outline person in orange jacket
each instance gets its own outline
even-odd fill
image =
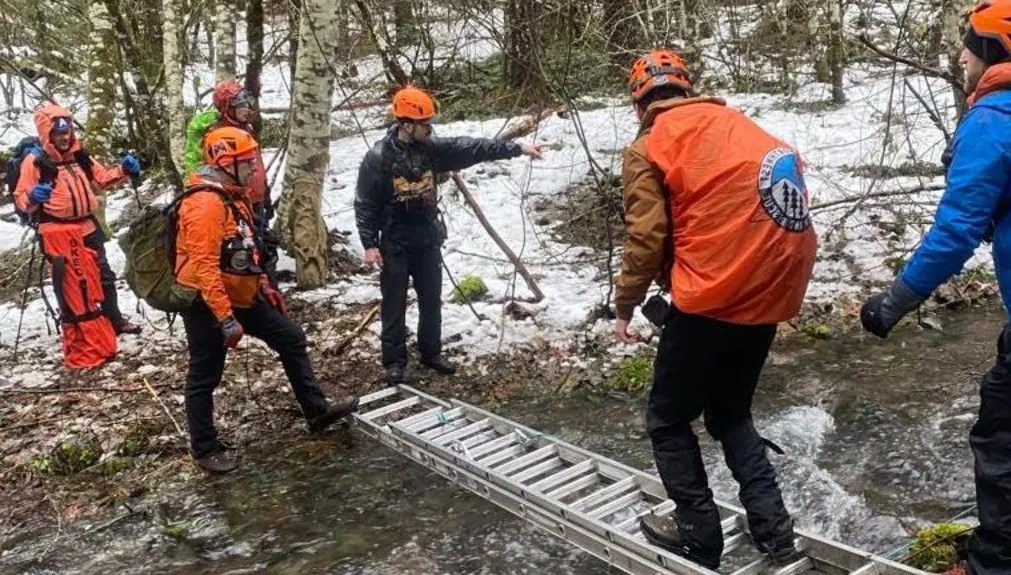
[[[213,130],[206,136],[204,146],[205,165],[190,177],[185,195],[179,203],[175,274],[177,283],[200,291],[192,308],[182,313],[190,358],[185,393],[185,403],[192,450],[198,465],[211,472],[224,473],[234,470],[238,465],[218,441],[213,421],[213,391],[220,384],[228,348],[235,348],[245,333],[261,339],[279,355],[290,384],[312,431],[320,431],[357,409],[357,397],[330,405],[317,384],[308,356],[305,333],[288,317],[284,296],[268,283],[262,267],[262,255],[255,234],[248,187],[254,176],[259,146],[249,133],[233,126]]]
[[[55,104],[41,106],[33,115],[41,147],[25,156],[20,165],[15,195],[16,209],[37,219],[40,234],[44,239],[47,226],[56,223],[75,223],[80,225],[85,245],[98,254],[101,283],[104,298],[101,305],[103,314],[110,320],[117,334],[140,334],[141,327],[129,321],[119,309],[115,275],[106,259],[105,240],[95,215],[98,207],[96,192],[124,183],[129,176],[139,176],[141,163],[131,154],[127,154],[119,166],[108,168],[90,156],[76,136],[73,118],[67,110]]]
[[[723,552],[722,522],[711,491],[692,422],[704,414],[706,431],[722,444],[726,462],[740,486],[740,496],[756,546],[779,564],[796,559],[793,528],[763,441],[752,422],[751,405],[760,374],[776,332],[776,324],[794,317],[799,311],[814,266],[816,246],[800,159],[793,149],[717,98],[692,97],[692,85],[685,62],[676,53],[658,49],[639,58],[632,68],[628,87],[641,125],[638,137],[626,150],[622,169],[627,232],[621,273],[617,283],[615,336],[626,343],[639,342],[641,336],[629,330],[629,322],[655,278],[672,293],[670,307],[658,298],[643,313],[662,328],[647,411],[647,424],[659,473],[669,497],[677,504],[673,517],[649,514],[639,520],[642,531],[649,541],[715,570]],[[663,313],[646,313],[659,307]]]

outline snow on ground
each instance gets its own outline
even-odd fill
[[[444,280],[444,336],[456,340],[451,345],[472,358],[524,344],[534,338],[565,343],[582,331],[604,332],[610,327],[605,320],[587,328],[586,319],[591,309],[605,300],[608,282],[600,267],[601,256],[588,249],[565,245],[553,239],[550,226],[537,226],[531,216],[533,205],[541,198],[554,196],[589,177],[590,164],[571,118],[552,117],[542,123],[537,133],[524,139],[549,144],[545,159],[536,162],[521,158],[478,165],[462,174],[494,227],[527,264],[546,295],[535,318],[519,321],[503,316],[504,299],[530,297],[528,290],[449,182],[442,186],[442,204],[450,234],[444,250],[446,264],[457,280],[468,274],[482,277],[490,289],[489,298],[473,306],[488,319],[478,321],[467,306],[448,303],[453,285]],[[892,79],[885,69],[868,67],[851,69],[845,86],[849,102],[838,110],[818,104],[827,98],[827,86],[811,85],[790,99],[764,94],[730,94],[727,103],[740,109],[772,133],[798,147],[805,158],[809,189],[814,207],[864,193],[938,183],[940,179],[898,178],[876,181],[855,175],[845,168],[881,164],[895,166],[914,160],[937,163],[944,145],[943,137],[909,93],[892,89]],[[815,224],[821,238],[821,256],[808,297],[819,302],[863,289],[857,279],[886,281],[892,274],[881,262],[897,248],[868,223],[881,210],[860,208],[840,228],[841,216],[854,205],[849,205],[815,212]],[[384,135],[379,128],[333,141],[323,200],[324,217],[329,228],[351,232],[351,249],[361,252],[354,221],[353,200],[359,162],[369,146]],[[618,172],[622,151],[638,129],[632,109],[623,100],[602,108],[580,112],[579,118],[595,163]],[[354,277],[319,291],[295,295],[309,300],[334,296],[346,303],[371,301],[379,297],[376,275]],[[25,313],[23,335],[29,345],[44,345],[59,353],[56,337],[46,337],[42,303],[34,300]],[[506,123],[505,119],[448,123],[437,127],[438,135],[494,136]],[[8,249],[22,242],[23,230],[8,220],[9,206],[0,211],[0,249]],[[12,304],[0,305],[0,344],[12,345],[19,312]],[[899,247],[912,247],[926,229],[912,224],[903,233]],[[111,221],[116,219],[132,195],[114,193],[109,203]],[[935,82],[929,86],[946,110],[951,102],[950,92]],[[120,290],[122,308],[130,313],[137,303],[124,284]],[[124,259],[115,242],[109,242],[110,262],[121,271]],[[883,146],[889,101],[893,101],[889,146]],[[939,193],[927,192],[915,197],[927,205],[936,200]],[[915,76],[909,80],[921,90],[927,89],[927,80]],[[413,304],[408,313],[409,326],[416,325],[417,309]],[[266,90],[278,89],[276,70]],[[285,256],[281,267],[293,268],[295,263]],[[376,336],[380,327],[376,321],[370,328]],[[2,144],[8,145],[12,139],[4,135]]]

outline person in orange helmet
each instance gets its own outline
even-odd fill
[[[118,166],[106,167],[90,155],[77,136],[72,116],[66,109],[54,104],[45,104],[35,111],[34,117],[41,148],[25,156],[21,163],[15,193],[17,209],[36,218],[43,241],[50,224],[75,224],[80,226],[85,245],[97,253],[103,296],[101,306],[102,311],[112,324],[116,334],[139,334],[142,328],[128,320],[120,310],[115,282],[117,277],[106,259],[105,238],[96,219],[98,200],[97,193],[127,181],[128,177],[140,175],[140,161],[132,154],[127,154]]]
[[[943,158],[947,167],[947,183],[931,228],[887,291],[872,296],[862,306],[861,317],[864,329],[884,339],[904,316],[918,307],[942,284],[959,272],[984,240],[991,239],[995,271],[1006,312],[1011,318],[1011,134],[1011,0],[991,0],[978,3],[971,12],[960,59],[965,69],[964,87],[970,103],[953,136],[949,152]],[[995,365],[981,380],[979,415],[968,436],[973,455],[979,525],[968,542],[968,574],[973,575],[1011,575],[1011,323],[1005,325],[999,337]]]
[[[176,282],[199,291],[199,296],[191,308],[182,313],[189,352],[189,368],[185,390],[185,405],[193,455],[201,467],[214,473],[226,473],[238,466],[218,440],[213,421],[213,391],[220,384],[228,348],[235,348],[245,333],[260,339],[279,355],[290,384],[312,431],[320,431],[357,409],[357,397],[330,405],[316,382],[308,356],[305,333],[288,317],[284,297],[269,284],[262,267],[262,253],[255,236],[252,207],[248,195],[249,183],[253,176],[260,147],[249,133],[234,127],[223,127],[209,132],[204,141],[204,165],[189,178],[187,191],[178,203],[175,270]]]
[[[778,563],[789,563],[797,557],[791,520],[766,451],[766,441],[756,432],[751,413],[752,399],[778,324],[798,314],[815,261],[816,240],[808,211],[807,193],[797,152],[718,98],[694,97],[687,65],[676,53],[660,49],[641,56],[632,67],[628,86],[640,124],[639,135],[625,152],[622,171],[627,235],[615,298],[615,337],[630,344],[641,341],[640,335],[629,330],[629,322],[654,280],[671,293],[671,305],[657,295],[642,311],[662,329],[647,410],[647,425],[660,478],[676,507],[673,517],[648,514],[639,523],[648,541],[716,570],[724,548],[720,517],[712,495],[692,422],[704,414],[706,430],[722,445],[727,464],[740,486],[740,496],[756,546]]]
[[[382,140],[374,145],[360,164],[355,203],[356,221],[366,263],[380,267],[382,341],[382,361],[389,383],[402,383],[408,380],[405,318],[409,277],[413,279],[419,307],[418,344],[422,365],[444,374],[455,373],[456,367],[442,355],[441,326],[442,263],[440,250],[446,234],[439,217],[436,174],[464,169],[477,163],[521,156],[540,158],[544,146],[468,137],[434,138],[432,123],[436,115],[436,103],[429,94],[414,86],[405,86],[393,95],[392,114],[396,121]]]

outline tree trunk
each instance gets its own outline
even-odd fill
[[[396,34],[395,46],[401,48],[415,43],[418,36],[418,29],[415,23],[411,0],[393,0],[394,25]]]
[[[608,48],[611,61],[620,72],[625,72],[641,47],[641,43],[634,12],[634,4],[628,0],[604,0],[603,5],[604,23],[608,41]]]
[[[165,76],[165,87],[164,92],[169,123],[169,134],[171,159],[177,170],[182,171],[182,164],[185,147],[187,119],[183,101],[183,53],[181,49],[183,38],[183,9],[182,0],[163,0],[164,21],[163,42],[163,53]]]
[[[291,32],[289,35],[289,75],[292,80],[295,76],[299,54],[299,33],[300,17],[303,7],[303,0],[292,0],[285,3],[288,19],[289,29]]]
[[[99,0],[93,0],[89,5],[88,17],[91,28],[89,43],[88,104],[89,112],[85,128],[86,146],[91,153],[101,157],[107,157],[112,151],[112,131],[115,118],[116,94],[115,38],[112,22],[106,6]],[[106,222],[106,194],[98,194],[98,206],[95,213],[100,228],[107,239],[112,237],[112,233]]]
[[[963,46],[964,35],[966,30],[968,13],[974,5],[975,0],[942,0],[943,37],[948,60],[948,70],[953,78],[964,78],[964,71],[959,62],[959,56]],[[952,86],[957,116],[961,118],[967,108],[966,97],[962,90]]]
[[[686,57],[693,84],[697,92],[704,74],[704,65],[702,41],[711,35],[710,27],[705,18],[705,0],[680,0],[681,11],[680,16],[679,36],[686,48]]]
[[[292,102],[289,147],[289,157],[284,180],[284,203],[288,204],[282,211],[280,225],[283,243],[291,248],[296,264],[296,281],[300,288],[314,288],[322,286],[326,282],[328,273],[328,235],[321,213],[322,190],[330,159],[329,150],[330,114],[334,88],[334,74],[329,59],[333,59],[337,17],[337,0],[304,0],[299,26],[299,56],[294,78],[294,90]]]
[[[520,102],[524,104],[542,103],[547,93],[547,82],[539,62],[539,52],[538,21],[542,15],[539,0],[507,0],[505,14],[506,28],[505,65],[507,87],[517,92],[520,96]]]
[[[844,8],[843,0],[826,0],[826,6],[828,13],[829,37],[829,45],[827,49],[827,62],[831,73],[832,89],[832,102],[837,105],[843,105],[846,101],[844,89],[845,53],[843,29],[844,16],[843,12]]]
[[[384,66],[388,78],[397,85],[406,85],[409,81],[409,77],[400,65],[391,49],[385,30],[377,24],[368,6],[364,0],[355,0],[355,4],[358,10],[362,25],[374,43]]]
[[[216,55],[215,70],[215,77],[218,82],[236,77],[236,29],[234,0],[216,0],[214,4],[215,9],[214,18],[214,42]]]
[[[244,87],[256,100],[258,105],[261,92],[261,78],[263,66],[264,50],[264,15],[263,0],[246,0],[246,34],[248,49],[248,58],[245,72]],[[262,128],[262,117],[258,113],[254,119],[254,129],[259,133]]]

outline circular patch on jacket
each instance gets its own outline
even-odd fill
[[[810,214],[806,194],[806,186],[799,169],[796,153],[791,148],[776,148],[766,154],[762,161],[759,176],[759,190],[763,207],[768,214],[779,226],[794,232],[805,231],[811,224]]]

